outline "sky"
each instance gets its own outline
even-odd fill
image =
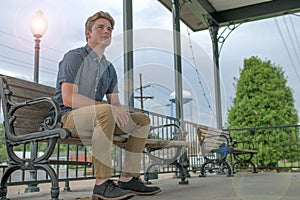
[[[34,41],[29,25],[30,18],[35,14],[37,10],[42,10],[48,22],[48,30],[41,39],[40,60],[40,73],[39,82],[46,85],[55,86],[56,76],[59,62],[67,51],[85,45],[84,26],[86,19],[99,10],[107,11],[114,17],[116,24],[113,33],[112,44],[106,50],[106,56],[114,65],[117,71],[119,79],[120,96],[122,102],[123,80],[123,0],[91,0],[87,1],[75,0],[0,0],[1,4],[0,33],[0,74],[10,75],[33,81]],[[226,122],[227,112],[232,104],[235,93],[234,84],[234,77],[238,78],[240,69],[243,65],[243,60],[252,56],[257,56],[264,60],[270,60],[274,64],[282,66],[288,81],[288,85],[293,91],[296,108],[300,114],[300,61],[300,46],[298,37],[300,33],[300,15],[289,15],[242,24],[230,33],[228,29],[221,28],[219,33],[224,32],[224,36],[228,36],[222,47],[220,57],[220,67],[222,102],[222,114],[223,122]],[[144,101],[144,108],[152,111],[169,115],[174,115],[174,106],[170,101],[170,95],[174,90],[173,46],[172,13],[156,0],[133,0],[134,63],[134,87],[139,88],[141,73],[144,95],[154,98]],[[213,73],[212,50],[210,35],[207,30],[194,32],[181,23],[181,38],[182,58],[184,95],[186,102],[184,106],[184,119],[206,125],[215,126],[216,120]],[[135,106],[140,108],[140,102],[136,99]],[[140,95],[137,89],[135,96]]]

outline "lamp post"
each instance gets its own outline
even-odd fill
[[[35,39],[35,44],[34,51],[35,49],[34,62],[34,82],[38,83],[39,81],[39,59],[40,41],[41,41],[40,38],[44,35],[47,30],[48,26],[48,23],[41,10],[36,11],[36,15],[31,17],[30,22],[30,28],[33,35]]]
[[[48,27],[48,23],[41,10],[36,11],[36,15],[31,17],[30,22],[30,28],[33,35],[35,39],[35,43],[34,50],[35,51],[34,58],[34,82],[37,83],[39,82],[39,61],[40,39],[45,33],[46,32]],[[25,193],[34,192],[39,192],[40,190],[36,183],[32,182],[34,183],[29,183],[27,188],[25,188]],[[37,158],[37,142],[31,142],[31,158],[33,159]],[[30,173],[30,177],[32,181],[36,180],[37,178],[37,171],[35,170],[31,170]]]

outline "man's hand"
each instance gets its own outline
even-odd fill
[[[106,95],[109,105],[110,103],[113,107],[115,119],[116,123],[119,128],[125,127],[127,124],[129,120],[129,113],[123,108],[122,108],[119,100],[118,93],[111,93],[113,94],[108,94]]]
[[[121,128],[126,126],[129,120],[129,114],[126,110],[121,107],[117,106],[114,107],[115,120],[118,127]]]

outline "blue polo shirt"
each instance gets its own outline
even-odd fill
[[[63,115],[73,109],[70,107],[66,107],[63,103],[62,99],[61,86],[63,82],[66,82],[74,84],[78,86],[78,93],[82,95],[90,98],[97,101],[102,101],[105,94],[118,93],[118,86],[117,75],[114,66],[110,62],[106,60],[105,55],[100,59],[96,53],[87,45],[84,47],[74,49],[70,51],[65,54],[62,60],[59,64],[58,77],[57,75],[56,89],[54,98],[59,104]]]

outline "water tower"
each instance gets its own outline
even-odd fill
[[[183,98],[182,100],[183,104],[191,103],[190,104],[191,120],[192,122],[192,106],[191,102],[192,100],[192,96],[191,92],[184,90],[183,89],[182,96],[183,94]],[[173,112],[176,99],[175,96],[175,91],[171,93],[170,96],[169,100],[171,103],[171,117],[175,117],[174,116]]]

